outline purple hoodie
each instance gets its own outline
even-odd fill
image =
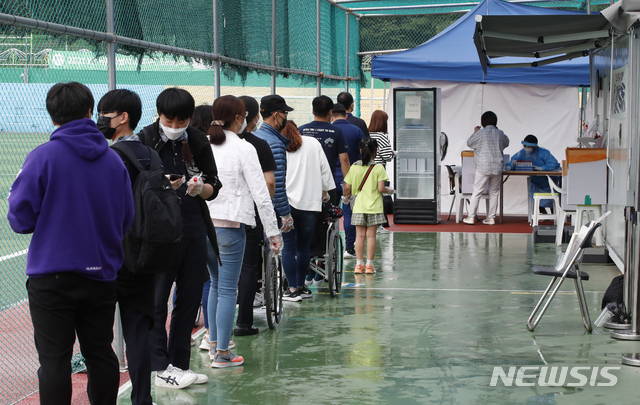
[[[128,174],[122,160],[108,145],[104,136],[91,119],[79,119],[61,126],[51,134],[50,141],[38,147],[29,153],[13,185],[8,198],[9,206],[8,219],[13,230],[22,234],[33,233],[27,259],[26,275],[34,277],[64,272],[74,272],[95,280],[114,281],[123,261],[121,242],[123,235],[132,222],[134,214],[132,190]]]

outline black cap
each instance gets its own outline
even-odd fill
[[[268,95],[261,99],[260,107],[261,111],[265,112],[282,111],[293,111],[294,109],[287,105],[285,101],[281,96],[277,95]]]
[[[339,113],[346,114],[346,110],[345,106],[339,103],[333,105],[332,112],[335,113]]]

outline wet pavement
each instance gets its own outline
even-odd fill
[[[621,365],[622,354],[640,351],[640,343],[612,340],[607,330],[596,327],[591,335],[584,330],[572,280],[566,281],[534,333],[527,331],[525,321],[551,278],[532,275],[531,265],[554,266],[563,250],[552,244],[533,245],[531,235],[468,233],[392,233],[378,236],[375,275],[355,277],[352,271],[356,261],[345,260],[344,286],[338,297],[332,299],[326,288],[311,287],[314,297],[299,303],[285,303],[282,322],[274,331],[269,330],[263,315],[255,313],[259,336],[234,337],[237,347],[234,352],[244,357],[245,365],[223,370],[209,368],[208,353],[193,347],[192,370],[209,375],[210,383],[181,390],[154,389],[154,399],[159,405],[174,404],[499,404],[635,404],[640,393],[640,368]],[[581,267],[592,277],[584,283],[591,319],[598,317],[603,292],[619,270],[613,265],[586,264]],[[495,367],[500,367],[506,378],[495,377],[491,387]],[[550,377],[561,383],[556,386],[544,386]],[[126,391],[118,404],[131,404]]]

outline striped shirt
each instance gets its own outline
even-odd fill
[[[474,154],[476,166],[476,172],[485,175],[498,175],[502,173],[503,164],[503,150],[509,146],[509,138],[503,132],[493,125],[489,125],[484,128],[477,131],[467,140],[467,146],[474,149]]]
[[[378,146],[378,150],[373,162],[377,164],[381,164],[382,166],[386,166],[386,162],[390,162],[395,156],[391,147],[389,139],[388,134],[381,132],[373,132],[369,134],[371,138],[377,141]]]

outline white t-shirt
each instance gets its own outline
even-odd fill
[[[314,137],[302,136],[303,142],[298,151],[292,152],[287,152],[287,164],[286,187],[289,204],[298,210],[319,212],[322,211],[322,191],[332,190],[336,187],[331,169],[320,143]]]

